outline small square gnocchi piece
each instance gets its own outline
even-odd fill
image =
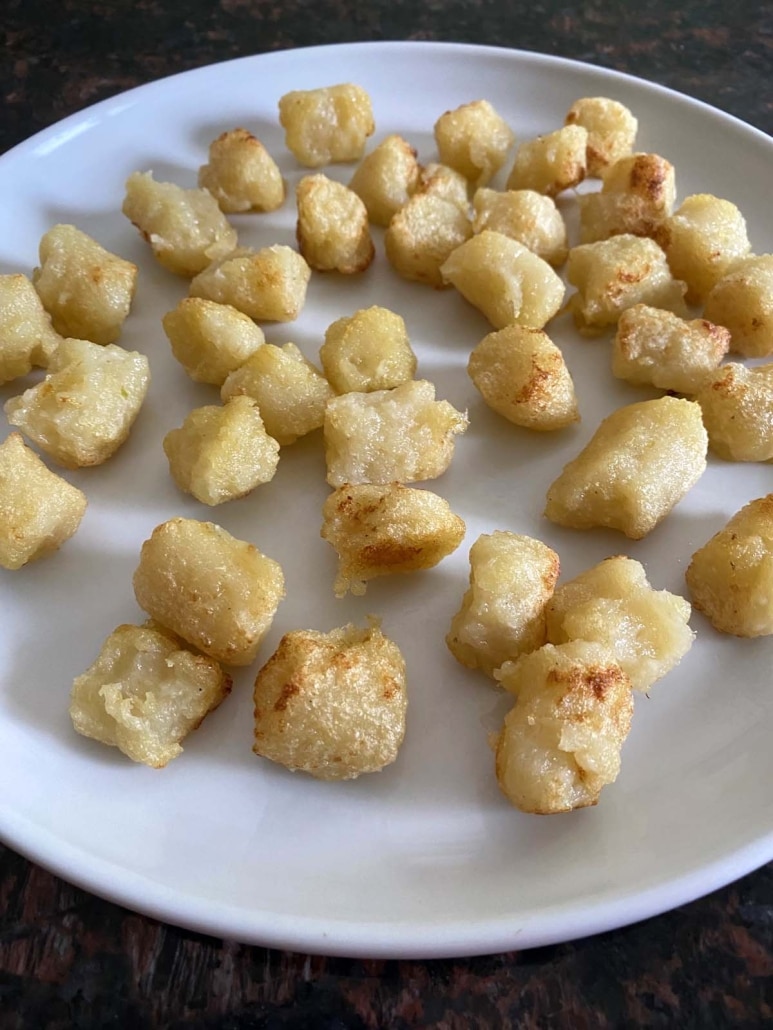
[[[367,209],[357,194],[342,184],[320,173],[302,178],[296,188],[297,209],[298,213],[296,234],[301,254],[312,269],[350,274],[361,272],[368,268],[376,253],[370,234]]]
[[[285,594],[284,576],[280,565],[251,544],[236,538],[216,524],[177,517],[158,525],[142,546],[139,564],[132,579],[137,603],[155,620],[210,657],[229,665],[242,666],[251,664]]]
[[[580,245],[570,249],[567,270],[568,281],[578,289],[569,301],[576,325],[581,334],[592,335],[616,324],[623,311],[637,304],[667,309],[682,317],[686,314],[684,282],[673,278],[663,251],[652,239],[623,234],[599,242]]]
[[[488,229],[509,236],[555,267],[560,266],[566,259],[568,253],[566,225],[553,199],[532,190],[512,190],[501,192],[484,188],[476,191],[473,197],[474,217],[472,231],[476,234]]]
[[[618,101],[603,97],[578,98],[572,105],[565,118],[565,123],[579,125],[585,128],[588,133],[586,152],[587,158],[587,175],[593,177],[601,177],[608,166],[631,153],[638,129],[638,121],[629,109]]]
[[[230,373],[243,365],[266,341],[262,330],[246,315],[230,305],[195,297],[182,298],[174,309],[163,316],[162,324],[174,356],[194,381],[221,386]]]
[[[434,134],[440,161],[461,173],[465,178],[476,186],[485,186],[504,164],[515,138],[509,126],[487,100],[477,100],[444,113],[435,123]]]
[[[159,628],[123,624],[115,629],[105,641],[98,657],[88,670],[75,680],[71,691],[70,716],[75,730],[82,735],[118,749],[131,760],[156,768],[162,768],[184,751],[180,743],[230,694],[231,680],[214,659],[186,650],[174,635]]]
[[[773,493],[752,501],[735,514],[722,529],[694,554],[686,573],[686,579],[694,607],[708,618],[717,631],[741,637],[759,637],[773,634]]]
[[[161,265],[173,273],[190,278],[202,271],[213,262],[234,250],[237,245],[237,233],[225,217],[214,197],[205,189],[184,189],[172,183],[155,181],[152,172],[134,172],[127,181],[125,198],[122,207],[123,214],[131,221],[150,245],[154,255]]]
[[[676,194],[674,166],[663,157],[652,153],[638,153],[618,160],[605,171],[602,191],[579,196],[581,243],[595,242],[626,233],[639,236],[648,236],[657,239],[663,223],[672,210]]]
[[[325,374],[333,389],[340,393],[355,391],[370,392],[394,388],[412,379],[418,362],[411,347],[403,317],[379,305],[357,311],[351,316],[338,319],[328,327],[320,353],[320,357]]]
[[[586,177],[586,155],[588,132],[584,127],[572,124],[530,141],[520,144],[516,152],[515,161],[506,183],[508,190],[529,189],[553,197],[580,184]]]
[[[95,240],[72,225],[61,224],[55,226],[42,237],[39,247],[40,266],[32,273],[35,288],[51,318],[54,329],[63,336],[84,339],[100,344],[111,343],[118,339],[130,309],[136,289],[137,266],[106,250]]]
[[[612,372],[615,377],[636,385],[650,385],[662,389],[690,395],[696,394],[727,353],[730,341],[730,332],[704,319],[684,320],[670,312],[639,303],[621,313],[613,343]]]
[[[500,666],[522,654],[540,648],[546,641],[545,607],[552,595],[560,570],[559,557],[551,548],[537,539],[504,531],[479,536],[469,552],[470,568],[469,587],[463,597],[460,609],[453,617],[446,641],[449,650],[462,665],[472,669],[479,669],[492,678]]]
[[[234,397],[245,395],[256,402],[267,433],[281,445],[286,445],[322,426],[328,401],[334,396],[334,392],[324,377],[292,342],[280,346],[265,343],[238,369],[231,373],[225,381],[221,390],[221,398],[224,403]]]
[[[666,396],[622,407],[604,419],[589,442],[576,458],[569,462],[548,490],[545,516],[556,524],[577,529],[604,527],[619,530],[632,539],[641,539],[658,525],[699,479],[705,469],[708,440],[699,405],[695,402]]]
[[[380,576],[432,568],[459,546],[465,534],[465,522],[453,512],[443,498],[429,491],[407,487],[399,483],[385,484],[345,484],[333,492],[324,503],[321,536],[333,546],[339,557],[338,572],[334,586],[336,597],[343,597],[349,589],[355,595],[364,595],[368,580]]]
[[[367,209],[369,220],[374,224],[386,227],[394,215],[405,205],[416,190],[419,180],[420,167],[418,163],[416,150],[399,135],[390,135],[378,144],[373,151],[365,156],[355,172],[348,187],[359,196]]]
[[[510,325],[485,337],[471,352],[467,368],[469,376],[487,404],[495,411],[516,425],[539,431],[550,431],[566,427],[580,418],[572,379],[559,349],[543,331],[515,325]]]
[[[439,269],[443,280],[450,283],[498,329],[514,323],[531,328],[541,329],[560,309],[565,291],[563,282],[549,264],[515,240],[499,232],[484,230],[454,250]]]
[[[209,145],[208,162],[199,169],[198,185],[208,190],[216,200],[221,211],[228,213],[271,212],[281,207],[285,198],[285,185],[278,166],[265,147],[256,137],[244,128],[238,128],[223,133]]]
[[[427,165],[420,167],[418,186],[416,192],[430,194],[453,203],[467,215],[469,207],[469,182],[461,173],[446,165],[430,161]]]
[[[704,308],[704,317],[727,328],[731,334],[731,351],[747,357],[761,357],[773,354],[773,254],[748,257],[737,264],[718,281],[707,296]]]
[[[295,320],[302,310],[311,273],[309,266],[302,256],[289,246],[276,244],[256,251],[240,247],[209,266],[191,281],[190,295],[230,305],[257,321],[291,322]]]
[[[562,644],[574,640],[593,642],[605,647],[627,675],[634,690],[645,691],[679,664],[694,643],[695,635],[688,626],[692,606],[684,598],[664,590],[655,590],[650,584],[643,566],[636,560],[623,556],[616,556],[607,559],[557,588],[547,606],[547,640],[553,644]]]
[[[327,466],[327,483],[336,488],[345,484],[411,482],[434,479],[445,473],[453,457],[456,435],[464,433],[468,424],[467,415],[457,411],[448,401],[435,401],[435,385],[423,379],[406,383],[394,389],[369,393],[351,392],[328,401],[324,419],[324,435]]]
[[[86,509],[87,499],[81,491],[48,469],[42,460],[25,444],[21,435],[15,431],[0,443],[0,567],[15,571],[30,562],[54,552],[77,531]]]
[[[61,341],[59,334],[53,329],[50,316],[30,280],[23,274],[0,275],[0,385],[28,374],[33,367],[47,367],[50,357]]]
[[[148,358],[137,352],[129,352],[114,344],[102,346],[83,340],[65,339],[51,358],[47,375],[42,382],[6,402],[5,411],[10,423],[17,427],[60,465],[70,468],[98,465],[110,458],[126,439],[144,401],[150,381]]]
[[[549,644],[504,666],[498,674],[503,687],[516,695],[516,703],[506,717],[496,744],[496,773],[499,787],[511,803],[522,811],[534,814],[555,814],[597,804],[602,789],[616,780],[620,770],[622,746],[630,731],[634,707],[631,686],[624,672],[604,647],[581,640],[557,646]]]
[[[445,285],[440,267],[456,248],[471,236],[472,229],[469,217],[454,201],[446,199],[431,190],[416,193],[392,219],[384,237],[385,252],[388,260],[397,273],[404,278],[427,284],[441,290]]]
[[[302,166],[314,168],[328,164],[355,161],[362,156],[367,138],[373,134],[375,127],[370,97],[364,89],[349,83],[316,89],[290,92],[281,97],[279,103],[279,120],[285,131],[285,144]]]
[[[279,460],[279,443],[267,434],[256,403],[249,397],[236,396],[222,406],[210,405],[195,409],[186,418],[181,428],[170,431],[163,440],[163,448],[169,462],[170,472],[178,487],[201,502],[212,506],[246,496],[259,485],[270,481],[274,476]]]
[[[254,690],[255,731],[253,752],[293,771],[300,771],[322,780],[349,780],[365,773],[378,772],[396,760],[404,737],[407,702],[405,661],[397,645],[374,624],[363,630],[351,624],[323,633],[307,629],[286,633],[278,648],[257,675]]]
[[[773,461],[773,363],[748,368],[741,363],[729,363],[719,368],[705,380],[695,399],[700,404],[712,451],[727,461]]]

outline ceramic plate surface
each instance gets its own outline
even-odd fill
[[[0,832],[6,843],[81,886],[135,909],[186,927],[243,941],[332,954],[409,957],[471,954],[546,944],[626,924],[682,903],[740,876],[773,857],[772,641],[723,638],[696,614],[697,644],[677,669],[637,701],[632,731],[623,751],[622,773],[597,807],[553,818],[523,816],[498,792],[488,740],[509,704],[484,678],[459,667],[444,647],[444,634],[466,586],[469,548],[480,533],[503,528],[540,537],[560,553],[564,580],[611,554],[626,553],[644,562],[653,585],[682,593],[688,559],[742,504],[771,490],[769,465],[729,465],[712,458],[700,482],[648,538],[636,544],[613,532],[562,530],[541,517],[547,487],[611,409],[650,395],[612,380],[608,338],[580,340],[565,314],[549,327],[574,376],[583,420],[560,434],[529,435],[486,409],[464,371],[469,351],[491,328],[460,296],[401,281],[391,270],[376,232],[377,259],[365,275],[346,278],[314,274],[305,308],[296,323],[265,327],[269,342],[293,341],[315,361],[325,329],[335,318],[378,303],[404,315],[423,377],[471,419],[449,472],[428,486],[446,497],[468,526],[461,548],[433,571],[372,582],[364,598],[334,599],[335,554],[319,536],[321,504],[327,495],[321,433],[283,450],[276,479],[243,500],[211,510],[175,490],[160,441],[195,406],[218,401],[216,390],[193,384],[173,359],[159,320],[186,293],[186,282],[162,270],[120,210],[125,179],[132,171],[153,169],[157,177],[193,187],[209,141],[226,129],[244,125],[264,141],[292,186],[303,173],[284,146],[276,103],[286,91],[348,81],[360,83],[372,96],[379,138],[402,133],[426,161],[434,158],[433,123],[443,111],[476,98],[488,98],[523,140],[559,127],[570,104],[580,96],[615,96],[639,116],[638,149],[658,152],[675,163],[679,197],[706,191],[733,200],[746,215],[755,252],[773,250],[769,213],[773,144],[765,135],[686,97],[596,68],[532,54],[452,45],[386,43],[283,52],[196,70],[140,88],[66,119],[0,159],[0,272],[32,272],[41,235],[56,222],[72,222],[140,267],[137,300],[119,343],[148,354],[154,380],[129,442],[103,467],[64,474],[88,494],[89,508],[79,532],[57,555],[0,577]],[[67,713],[71,681],[91,663],[108,633],[120,623],[143,620],[130,586],[141,544],[157,524],[175,515],[214,520],[283,564],[288,592],[260,654],[265,661],[287,630],[305,627],[326,630],[374,612],[405,653],[410,697],[407,737],[397,762],[380,774],[336,785],[289,773],[251,753],[253,667],[237,676],[233,695],[186,742],[183,755],[158,772],[73,733]],[[274,214],[233,217],[242,245],[294,242],[294,202]],[[347,182],[353,168],[335,165],[329,174]],[[1,388],[2,400],[20,391],[17,382]],[[575,232],[570,197],[561,206]]]

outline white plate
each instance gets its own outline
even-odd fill
[[[485,680],[461,669],[447,653],[442,639],[466,583],[468,548],[479,533],[501,527],[540,536],[559,551],[566,577],[615,552],[644,560],[654,585],[684,593],[683,571],[690,556],[743,503],[770,490],[769,465],[730,466],[713,460],[703,479],[649,539],[633,545],[616,533],[562,531],[540,517],[546,487],[610,409],[644,395],[612,381],[607,342],[576,339],[565,317],[554,329],[576,380],[584,422],[569,433],[530,436],[486,410],[464,372],[468,352],[490,327],[458,297],[398,280],[380,252],[370,272],[356,279],[314,276],[305,310],[295,324],[268,327],[271,342],[293,340],[315,358],[324,328],[338,316],[378,302],[404,314],[423,374],[472,419],[450,471],[433,485],[468,522],[461,550],[430,573],[372,583],[364,599],[333,599],[334,554],[319,537],[319,508],[327,492],[319,434],[284,451],[276,481],[240,502],[210,510],[174,490],[159,441],[194,406],[215,400],[216,392],[192,385],[172,359],[158,319],[184,295],[185,283],[162,270],[120,212],[124,179],[137,168],[192,186],[209,141],[224,129],[244,124],[264,140],[292,183],[300,174],[283,145],[275,107],[284,91],[349,80],[363,85],[373,97],[378,135],[400,131],[430,160],[433,122],[442,111],[475,98],[488,97],[523,139],[557,128],[575,97],[612,95],[631,107],[640,119],[639,148],[660,152],[675,163],[680,197],[703,190],[734,200],[746,214],[755,251],[772,250],[769,215],[773,146],[767,137],[695,101],[610,72],[534,54],[462,46],[385,43],[278,53],[197,70],[143,87],[69,118],[0,160],[0,272],[32,270],[39,236],[56,221],[71,221],[141,267],[138,299],[120,342],[148,354],[155,379],[129,443],[104,467],[66,475],[89,494],[90,507],[79,533],[55,556],[0,578],[2,662],[0,701],[0,832],[7,843],[82,887],[165,920],[224,937],[326,953],[380,956],[443,956],[539,945],[626,924],[687,901],[745,873],[773,856],[771,641],[720,638],[696,615],[699,642],[677,670],[638,702],[620,776],[596,808],[554,818],[528,817],[509,807],[496,788],[487,737],[507,705]],[[399,760],[382,774],[335,786],[289,773],[251,754],[253,668],[239,677],[233,696],[187,741],[184,755],[158,773],[73,733],[67,714],[69,687],[116,624],[142,619],[130,587],[140,545],[157,523],[176,514],[213,519],[283,563],[289,590],[261,655],[268,657],[284,631],[300,627],[328,628],[377,612],[407,657],[410,697],[408,732]],[[293,204],[274,215],[235,218],[242,243],[260,245],[293,239]],[[338,166],[332,173],[346,181],[352,169]]]

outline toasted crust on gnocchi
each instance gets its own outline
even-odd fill
[[[712,451],[727,461],[773,461],[773,364],[749,367],[733,362],[718,368],[704,383],[695,400],[700,404]]]
[[[295,189],[298,213],[296,235],[301,253],[311,268],[321,271],[337,271],[343,274],[352,274],[364,271],[371,263],[375,255],[375,249],[370,235],[367,210],[363,202],[353,190],[320,173],[302,178]]]
[[[244,128],[238,128],[223,133],[209,145],[208,162],[199,169],[198,185],[208,190],[216,200],[221,210],[226,213],[269,212],[281,207],[285,198],[285,185],[279,168],[263,144],[254,135]]]
[[[659,234],[665,219],[670,215],[676,195],[674,166],[663,157],[652,153],[639,153],[622,158],[606,169],[601,192],[579,196],[581,243],[600,241],[615,235],[626,234],[655,237],[660,242]]]
[[[368,137],[373,134],[375,127],[370,97],[366,91],[357,85],[347,83],[317,89],[291,91],[279,99],[279,120],[285,131],[285,144],[303,166],[314,168],[333,163],[356,161],[361,157]]]
[[[765,254],[744,259],[732,268],[715,285],[706,298],[703,316],[727,328],[731,334],[731,351],[747,357],[760,357],[773,355],[773,254]]]
[[[510,190],[503,192],[483,188],[477,190],[473,196],[474,218],[472,231],[476,234],[488,229],[509,236],[555,267],[561,265],[566,259],[568,253],[566,224],[554,201],[549,197],[532,190]]]
[[[305,303],[307,287],[311,276],[309,265],[298,252],[287,246],[277,244],[254,251],[244,248],[239,248],[210,265],[191,281],[190,295],[230,305],[257,321],[289,322],[297,318]]]
[[[618,101],[603,97],[579,98],[571,105],[564,123],[580,125],[588,131],[586,150],[587,175],[591,177],[601,177],[608,166],[631,153],[638,129],[638,121],[628,108]]]
[[[514,164],[507,180],[507,190],[529,189],[554,197],[566,190],[580,184],[585,178],[587,169],[586,154],[588,135],[587,130],[580,125],[571,124],[552,132],[521,144],[517,149]]]
[[[395,271],[404,278],[427,284],[441,290],[446,284],[440,268],[452,252],[472,235],[471,223],[466,211],[453,201],[446,199],[433,189],[415,194],[402,209],[397,212],[390,222],[384,238],[386,256]]]

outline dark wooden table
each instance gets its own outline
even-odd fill
[[[144,918],[77,890],[0,845],[0,1028],[157,1027],[238,1030],[265,1028],[501,1027],[568,1028],[666,1027],[699,1028],[773,1025],[773,864],[706,898],[634,927],[559,946],[480,958],[421,962],[372,962],[309,957],[208,938]],[[652,0],[629,3],[515,3],[510,0],[438,0],[420,7],[406,0],[237,0],[173,2],[169,0],[4,0],[2,23],[0,151],[84,106],[159,76],[246,54],[326,42],[380,39],[432,39],[503,45],[567,56],[626,71],[686,92],[773,134],[773,4],[740,0],[734,3]]]

